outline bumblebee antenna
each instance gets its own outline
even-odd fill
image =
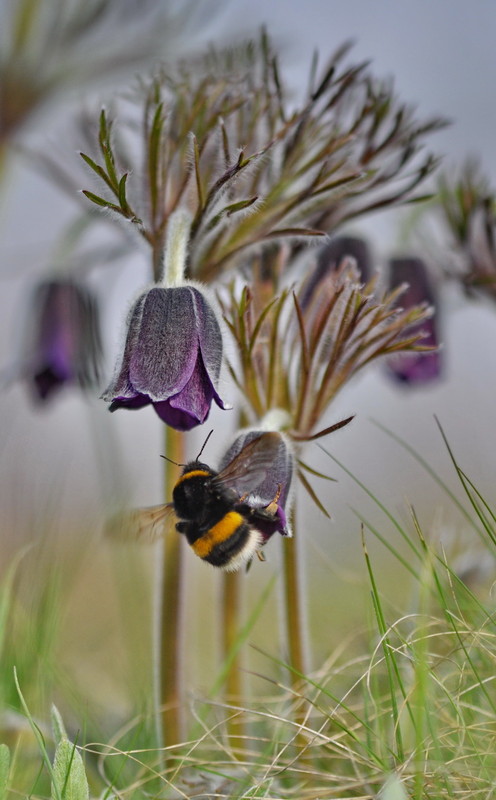
[[[162,458],[170,463],[171,463],[179,467],[184,467],[187,465],[176,462],[173,460],[164,455],[161,455]]]
[[[196,459],[194,459],[198,462],[203,452],[210,437],[213,433],[213,428],[209,433],[206,438]],[[164,455],[160,455],[163,459],[179,467],[183,467],[187,466],[186,464],[177,462]]]
[[[213,429],[212,429],[207,436],[195,461],[199,461],[200,458],[209,440],[209,439],[213,433]]]

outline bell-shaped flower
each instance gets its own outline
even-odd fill
[[[435,294],[424,262],[416,258],[399,258],[391,259],[389,264],[390,270],[389,278],[390,288],[393,289],[403,284],[408,285],[399,298],[398,302],[405,310],[424,302],[435,307],[436,303]],[[434,349],[430,351],[397,355],[390,358],[388,364],[388,373],[399,381],[408,384],[419,384],[428,382],[439,378],[441,371],[441,361],[439,349]],[[438,321],[434,313],[430,318],[424,320],[411,328],[411,334],[423,331],[422,346],[437,348],[439,344],[437,329]]]
[[[186,431],[204,422],[208,415],[213,400],[222,408],[226,408],[217,391],[222,357],[222,334],[215,312],[202,291],[193,284],[168,287],[156,286],[143,293],[133,305],[129,314],[127,334],[123,355],[114,378],[101,397],[110,403],[111,412],[119,408],[135,409],[151,404],[161,419],[175,429]]]
[[[261,480],[255,485],[249,487],[247,491],[243,491],[243,502],[253,509],[262,513],[253,516],[253,523],[262,535],[264,544],[274,533],[278,532],[284,536],[292,536],[287,518],[291,504],[291,486],[294,468],[294,456],[290,445],[285,436],[277,432],[271,432],[270,446],[272,450],[270,469],[260,471]],[[250,429],[240,432],[221,460],[219,471],[221,472],[228,467],[247,445],[256,439],[268,433],[267,427],[262,429]],[[274,444],[274,436],[279,440]]]
[[[20,368],[21,376],[31,384],[34,397],[41,401],[45,401],[64,384],[76,384],[83,388],[90,388],[98,383],[102,351],[97,301],[88,288],[68,278],[45,280],[37,286],[31,300]]]

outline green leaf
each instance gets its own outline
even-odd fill
[[[62,718],[56,706],[52,704],[51,713],[52,731],[54,740],[57,745],[64,739],[68,738]]]
[[[194,167],[195,171],[195,176],[198,200],[198,208],[200,212],[204,206],[204,195],[202,186],[202,182],[200,166],[200,155],[198,143],[196,136],[193,136]]]
[[[111,145],[110,138],[112,124],[107,121],[105,111],[103,108],[100,115],[100,127],[99,138],[100,148],[106,165],[109,184],[115,193],[117,194],[118,186],[118,180],[116,171],[114,158]]]
[[[236,202],[228,205],[221,209],[210,221],[206,229],[210,231],[214,229],[224,217],[229,217],[236,213],[253,205],[258,200],[258,196],[254,196],[254,197]]]
[[[295,292],[293,290],[292,294],[297,317],[299,332],[301,347],[301,351],[302,371],[304,376],[308,375],[310,368],[310,359],[308,339],[306,334],[304,317],[301,307]]]
[[[275,296],[266,306],[262,311],[254,327],[253,332],[249,341],[248,354],[252,355],[251,354],[255,345],[263,323],[267,316],[269,312],[272,308],[279,298]]]
[[[314,441],[336,431],[350,423],[354,418],[355,415],[353,415],[339,422],[327,427],[319,432],[306,436],[301,436],[294,434],[293,438],[298,441]]]
[[[62,739],[59,743],[56,750],[53,766],[52,800],[58,797],[62,797],[62,800],[88,800],[89,796],[89,788],[82,758],[75,745],[71,743],[68,739]]]
[[[323,473],[311,467],[300,459],[298,459],[298,464],[300,468],[308,472],[312,475],[320,478],[334,482],[337,482],[337,479]]]
[[[84,153],[80,151],[80,156],[91,169],[101,178],[108,184],[108,178],[103,168],[98,164],[90,157]]]
[[[8,746],[5,744],[0,744],[0,800],[4,800],[6,796],[7,785],[9,777],[10,767],[10,752]]]
[[[122,177],[119,182],[118,189],[118,197],[120,205],[123,210],[126,210],[128,207],[126,196],[126,184],[128,173],[124,173]]]
[[[163,109],[163,103],[159,102],[155,111],[150,131],[148,147],[148,169],[149,187],[152,211],[153,218],[157,212],[159,194],[159,177],[161,172],[160,163],[164,120]]]
[[[233,203],[227,206],[220,212],[229,216],[247,208],[254,204],[258,199],[258,195],[250,198]]]
[[[264,238],[269,239],[286,236],[311,237],[327,237],[326,233],[320,230],[303,228],[291,227],[292,228],[275,229],[266,234]]]
[[[93,193],[88,190],[82,190],[82,193],[90,200],[98,206],[108,208],[117,212],[121,212],[120,207]]]
[[[426,203],[434,198],[435,198],[435,194],[431,193],[427,193],[429,194],[418,195],[408,199],[404,201],[404,205],[411,205],[415,204]]]

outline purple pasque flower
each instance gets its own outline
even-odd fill
[[[320,290],[324,282],[330,274],[337,271],[344,259],[351,258],[355,261],[361,283],[366,283],[372,277],[371,256],[367,242],[361,238],[349,236],[336,236],[331,238],[329,242],[319,249],[316,266],[304,282],[300,297],[300,305],[304,310],[309,305]]]
[[[213,399],[222,408],[227,408],[216,391],[222,361],[222,335],[215,312],[200,289],[192,284],[171,287],[155,286],[141,295],[131,308],[124,351],[114,378],[101,397],[110,403],[111,412],[119,408],[137,409],[150,404],[165,423],[178,430],[186,431],[204,422],[208,415]]]
[[[413,334],[423,331],[422,345],[430,347],[438,347],[439,343],[438,334],[437,304],[434,290],[428,275],[427,269],[423,261],[417,258],[403,258],[391,259],[389,263],[389,286],[393,289],[405,283],[407,287],[400,297],[398,302],[405,310],[421,303],[436,306],[436,314],[409,329]],[[439,349],[431,351],[392,356],[388,362],[388,371],[397,381],[407,384],[419,384],[438,379],[441,373],[441,361]]]
[[[68,278],[53,278],[42,282],[36,287],[31,301],[28,333],[24,343],[24,356],[21,368],[22,376],[27,378],[32,387],[34,397],[43,402],[65,384],[77,384],[83,388],[90,388],[98,384],[102,351],[97,300],[88,288]]]
[[[291,486],[294,468],[294,456],[291,448],[286,438],[280,432],[270,432],[271,463],[269,469],[263,468],[260,472],[261,478],[256,485],[245,488],[240,492],[243,496],[243,502],[252,509],[264,512],[270,510],[269,516],[263,513],[259,516],[255,515],[252,521],[263,537],[263,545],[276,531],[285,536],[292,536],[287,517],[291,502]],[[219,467],[219,472],[225,470],[236,458],[246,446],[270,431],[266,429],[249,429],[241,432],[236,438],[223,457]],[[279,440],[274,442],[275,436]],[[256,464],[253,469],[256,473]],[[275,501],[275,512],[273,507]]]

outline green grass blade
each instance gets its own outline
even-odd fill
[[[34,720],[30,712],[23,695],[19,683],[16,669],[14,666],[14,681],[20,701],[22,709],[30,725],[42,755],[42,759],[51,778],[53,785],[54,775],[52,765],[47,751],[45,741],[42,733],[39,727]],[[65,800],[59,790],[58,785],[54,784],[54,788],[52,791],[52,800]]]

